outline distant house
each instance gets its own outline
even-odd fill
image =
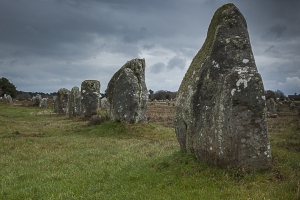
[[[297,94],[293,95],[288,95],[288,97],[290,100],[294,100],[299,101],[300,99],[300,94],[297,95]]]

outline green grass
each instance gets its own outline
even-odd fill
[[[191,155],[180,152],[178,143],[173,129],[164,127],[154,124],[127,125],[108,121],[97,125],[90,125],[85,121],[53,114],[50,109],[46,110],[30,107],[19,107],[0,104],[0,199],[159,199],[300,199],[300,157],[299,148],[300,136],[299,119],[295,117],[280,119],[270,119],[269,125],[273,127],[270,131],[272,152],[274,165],[272,169],[262,172],[248,172],[236,169],[223,169],[196,162],[195,158]]]

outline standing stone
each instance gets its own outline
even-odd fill
[[[100,102],[100,106],[102,110],[108,110],[110,106],[107,98],[105,97],[101,99]]]
[[[70,93],[68,105],[69,107],[69,117],[78,116],[82,115],[81,114],[81,94],[78,87],[76,86],[75,86],[71,89]]]
[[[277,111],[280,112],[283,110],[283,103],[282,102],[278,102],[277,107]]]
[[[39,104],[39,108],[47,108],[47,100],[49,99],[45,98],[42,98]]]
[[[276,104],[274,98],[271,98],[266,101],[267,109],[267,117],[275,117],[277,116],[275,108],[276,108]]]
[[[294,100],[291,101],[289,106],[290,110],[294,110],[295,107]]]
[[[9,95],[4,94],[4,102],[7,104],[11,104],[12,102],[12,97]]]
[[[70,91],[64,88],[62,88],[58,90],[58,93],[56,101],[58,110],[59,115],[60,114],[68,114],[68,102]]]
[[[270,146],[267,129],[266,112],[266,103],[262,79],[257,70],[251,47],[245,19],[238,9],[232,4],[226,4],[217,10],[212,19],[208,30],[207,37],[202,47],[193,60],[181,84],[177,94],[175,111],[173,120],[176,134],[181,148],[184,151],[195,154],[198,161],[205,162],[223,167],[236,167],[248,169],[264,169],[270,166],[271,157]]]
[[[58,113],[58,100],[57,96],[53,96],[54,108],[54,112],[57,113]]]
[[[35,105],[39,106],[42,99],[42,96],[39,94],[35,95],[37,96],[32,97],[33,106],[34,105]]]
[[[98,114],[99,103],[100,91],[100,82],[96,80],[86,80],[82,82],[81,87],[81,94],[82,98],[81,103],[81,111],[83,116],[86,117],[90,117]]]
[[[128,123],[138,123],[146,121],[146,115],[148,96],[148,92],[145,81],[145,59],[134,59],[129,61],[118,70],[113,76],[108,84],[106,92],[109,104],[110,104],[109,114],[111,119],[117,121]]]

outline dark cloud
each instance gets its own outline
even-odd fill
[[[148,50],[153,48],[154,46],[155,48],[155,44],[145,44],[142,46],[143,48]]]
[[[186,61],[185,59],[179,57],[179,56],[175,56],[168,61],[167,69],[170,70],[177,68],[182,70],[183,69],[184,69]]]
[[[263,39],[270,40],[280,40],[284,39],[285,35],[286,30],[287,32],[287,27],[285,25],[281,24],[277,24],[269,28],[269,30],[266,34],[266,35],[263,36]]]
[[[279,53],[278,49],[277,51],[274,45],[271,45],[270,47],[265,50],[265,53],[274,55],[278,55]]]
[[[140,27],[140,30],[132,33],[130,33],[124,36],[123,41],[127,43],[134,43],[147,38],[148,36],[147,28],[145,27]]]
[[[45,1],[35,0],[0,0],[0,74],[12,81],[19,89],[30,91],[42,91],[49,92],[56,91],[61,87],[68,87],[79,86],[84,79],[95,79],[100,80],[102,89],[105,90],[106,84],[114,73],[124,64],[133,58],[142,57],[146,58],[147,68],[148,88],[163,87],[155,89],[177,90],[184,75],[184,70],[187,62],[191,61],[201,47],[205,39],[210,21],[216,9],[228,2],[224,0],[163,0],[144,1],[136,0],[84,0],[49,0]],[[269,87],[275,85],[280,87],[279,82],[287,88],[292,88],[300,76],[297,68],[300,58],[300,18],[299,14],[300,0],[292,0],[288,2],[280,0],[255,0],[249,1],[232,0],[246,18],[254,55],[259,69],[262,73],[264,82],[277,84],[264,84]],[[271,71],[275,69],[276,73]]]
[[[156,63],[150,67],[150,72],[154,74],[158,74],[164,71],[165,69],[165,64],[161,62],[157,63]]]

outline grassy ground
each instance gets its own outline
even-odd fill
[[[300,199],[300,116],[281,116],[269,120],[269,126],[274,167],[270,170],[262,172],[247,172],[236,169],[222,169],[195,162],[194,156],[180,152],[173,128],[165,127],[154,123],[139,125],[127,125],[111,122],[105,122],[99,125],[91,125],[86,121],[66,117],[54,114],[49,110],[43,110],[32,107],[12,106],[0,104],[0,199],[159,199]]]

